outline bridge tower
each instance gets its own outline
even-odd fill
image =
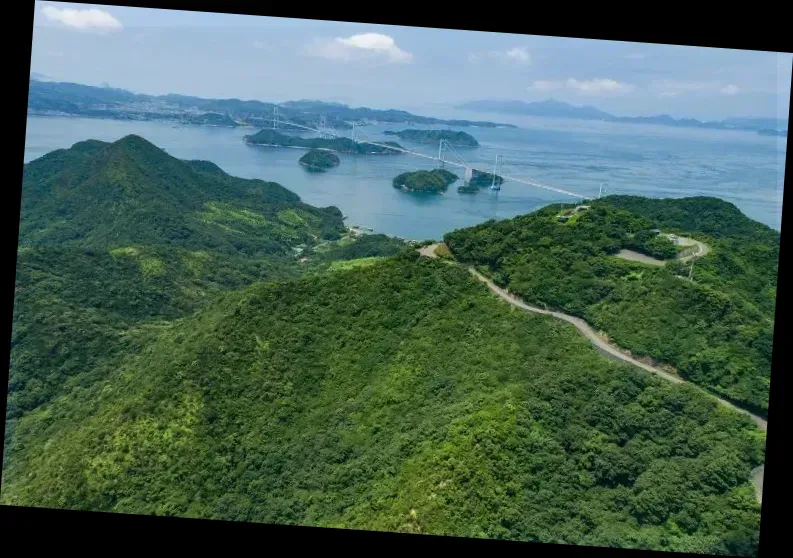
[[[464,181],[464,185],[467,186],[469,185],[472,179],[473,173],[473,168],[469,166],[465,166]]]
[[[492,185],[491,183],[490,189],[494,191],[498,191],[501,189],[500,185],[496,183],[497,178],[495,177],[502,172],[503,164],[503,155],[497,155],[496,160],[494,167]]]
[[[605,190],[604,185],[605,187],[605,183],[601,183],[598,196],[598,199],[600,199],[602,195]]]
[[[327,120],[325,115],[324,114],[320,116],[320,121],[319,128],[320,138],[325,138],[326,136]]]
[[[273,129],[276,129],[278,124],[279,114],[278,110],[278,106],[274,106],[273,109]]]

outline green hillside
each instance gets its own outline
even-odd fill
[[[173,245],[191,249],[211,249],[230,254],[241,253],[252,255],[287,254],[293,245],[309,241],[313,236],[337,235],[341,227],[341,214],[337,208],[318,209],[302,203],[297,195],[275,183],[231,177],[210,162],[182,162],[140,137],[131,135],[109,144],[92,140],[79,143],[68,150],[57,150],[27,164],[24,170],[20,231],[20,245],[37,244],[59,244],[107,246],[122,246],[135,243]]]
[[[571,543],[749,555],[756,554],[760,515],[747,475],[763,458],[764,437],[743,415],[725,409],[693,388],[673,385],[601,357],[570,324],[518,311],[500,301],[462,269],[422,258],[412,251],[365,266],[276,283],[261,283],[220,297],[192,316],[163,325],[100,381],[72,392],[20,418],[9,448],[11,457],[3,472],[2,503],[137,513]]]
[[[194,311],[217,291],[240,288],[257,280],[296,276],[293,247],[338,238],[344,229],[338,208],[319,209],[300,202],[299,197],[275,183],[231,177],[210,162],[177,160],[138,136],[128,136],[112,144],[91,140],[49,154],[24,166],[24,174],[7,417],[13,418],[59,395],[66,386],[90,384],[114,365],[114,358],[137,343],[134,333],[140,324],[172,319]]]
[[[419,257],[415,245],[381,235],[356,235],[344,229],[338,208],[314,208],[277,183],[233,178],[208,161],[179,161],[140,137],[130,136],[113,143],[88,140],[26,164],[24,174],[1,501],[5,504],[726,554],[757,555],[760,512],[748,474],[763,461],[765,437],[744,415],[719,405],[695,386],[672,384],[601,356],[573,326],[549,317],[523,313],[499,300],[460,266]],[[485,267],[500,281],[527,297],[585,315],[623,346],[658,351],[693,380],[739,399],[759,398],[763,359],[770,355],[769,312],[773,305],[778,238],[727,204],[699,198],[671,201],[611,196],[565,223],[557,221],[558,208],[452,233],[446,238],[456,257]],[[654,227],[693,234],[713,249],[696,264],[693,283],[676,277],[686,264],[652,268],[611,257],[621,247],[647,252],[659,248],[643,233]]]
[[[481,266],[494,280],[532,303],[559,309],[584,318],[635,355],[648,356],[674,366],[681,376],[760,414],[767,414],[779,245],[779,233],[746,217],[734,205],[713,198],[653,199],[625,196],[611,196],[592,202],[592,209],[562,224],[556,218],[561,208],[556,205],[513,219],[488,223],[446,234],[446,243],[458,259]],[[623,247],[661,257],[669,257],[668,249],[658,243],[649,231],[654,228],[690,236],[706,243],[712,252],[694,261],[693,281],[688,281],[691,263],[672,262],[659,269],[612,257]]]

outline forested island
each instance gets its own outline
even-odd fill
[[[412,192],[427,193],[438,193],[445,192],[451,184],[455,182],[460,177],[453,173],[444,169],[435,169],[430,171],[423,170],[403,173],[395,177],[392,182],[393,187]]]
[[[764,460],[764,435],[743,415],[720,405],[694,386],[672,384],[600,355],[573,327],[554,318],[514,311],[459,265],[420,257],[415,246],[381,235],[349,236],[337,207],[315,208],[278,183],[232,177],[209,161],[179,161],[140,137],[128,136],[112,143],[90,140],[48,154],[24,165],[1,503],[54,508],[747,556],[758,554],[760,511],[748,473]],[[706,198],[670,200],[607,196],[571,223],[558,223],[558,207],[449,234],[447,239],[455,257],[487,270],[521,296],[584,311],[620,343],[669,353],[694,350],[691,379],[714,390],[711,380],[740,393],[770,350],[768,330],[779,235],[741,215],[732,205]],[[612,253],[652,227],[688,233],[713,245],[713,252],[698,260],[692,282],[678,278],[671,262],[660,270],[617,259]]]
[[[446,244],[458,259],[478,265],[498,283],[533,304],[544,305],[584,318],[626,350],[672,365],[680,376],[761,415],[767,414],[779,248],[779,233],[744,216],[734,205],[715,198],[653,199],[628,196],[610,196],[594,202],[572,222],[559,223],[559,205],[508,220],[488,223],[446,234]],[[712,247],[712,253],[699,260],[692,272],[690,262],[671,261],[660,269],[612,257],[625,247],[666,259],[675,255],[677,249],[651,232],[660,228],[699,239]]]
[[[324,172],[339,165],[340,161],[338,156],[334,152],[323,149],[312,149],[299,159],[299,164],[311,172]]]
[[[395,155],[401,153],[402,146],[395,142],[385,142],[381,145],[375,145],[363,142],[359,143],[345,137],[329,138],[305,138],[295,135],[287,135],[271,129],[263,129],[255,134],[244,136],[244,140],[247,144],[280,147],[295,147],[331,150],[336,152],[361,155],[366,154]],[[397,149],[392,149],[383,146],[390,146]]]
[[[489,188],[493,186],[500,186],[504,181],[502,176],[480,171],[474,169],[472,172],[472,177],[468,184],[465,184],[458,187],[458,192],[463,193],[475,193],[484,188]]]
[[[437,144],[441,140],[446,140],[454,147],[476,147],[479,145],[477,140],[472,136],[464,132],[457,132],[450,130],[429,130],[408,129],[397,132],[393,131],[383,131],[385,135],[397,136],[401,139],[418,143],[429,144]]]

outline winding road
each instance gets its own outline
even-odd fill
[[[601,354],[632,365],[654,374],[668,381],[679,383],[686,382],[683,378],[637,360],[618,347],[599,336],[595,330],[581,318],[556,311],[548,310],[527,304],[516,296],[496,285],[489,279],[470,266],[467,270],[479,280],[486,284],[491,291],[510,304],[525,311],[552,316],[572,324],[592,343]],[[744,414],[748,415],[761,430],[767,431],[767,421],[761,417],[737,406],[706,391],[702,391],[722,404]],[[752,471],[751,475],[758,502],[762,502],[762,493],[764,466],[759,466]],[[435,250],[440,245],[436,243],[421,247],[418,251],[423,257],[437,258]],[[710,250],[705,244],[691,240],[700,247],[698,251],[686,257],[688,259],[705,256]]]
[[[698,258],[706,255],[711,251],[708,245],[696,240],[689,238],[683,237],[679,237],[682,246],[697,245],[697,250],[690,254],[686,256],[679,258],[680,261],[688,261],[694,258]]]

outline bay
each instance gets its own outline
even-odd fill
[[[503,155],[503,175],[534,181],[592,198],[604,183],[606,194],[628,194],[652,197],[713,196],[735,203],[747,216],[780,230],[787,138],[767,137],[748,132],[676,128],[660,126],[552,119],[525,118],[515,122],[521,128],[456,128],[477,137],[480,147],[456,150],[461,159],[475,168],[492,172],[497,155]],[[278,182],[314,206],[338,206],[352,224],[369,227],[378,232],[413,239],[439,239],[448,231],[486,221],[525,214],[552,203],[576,201],[571,197],[514,181],[506,181],[499,192],[483,190],[475,194],[459,194],[454,184],[444,195],[422,195],[393,189],[391,179],[402,172],[438,167],[432,160],[409,155],[340,155],[341,164],[327,173],[308,173],[297,163],[304,150],[245,145],[242,137],[255,131],[249,128],[178,126],[165,122],[126,121],[68,117],[28,117],[27,122],[24,162],[87,139],[113,141],[129,134],[138,134],[178,158],[210,160],[232,175]],[[359,131],[370,141],[394,140],[381,132],[406,128],[402,124],[364,126]],[[437,156],[438,146],[399,141],[403,146],[417,152]],[[462,177],[462,169],[449,166]]]

